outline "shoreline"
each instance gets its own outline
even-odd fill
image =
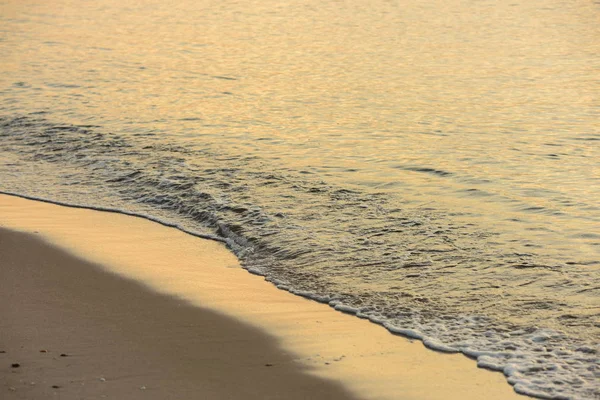
[[[231,375],[226,368],[214,373],[209,381],[221,381],[220,386],[240,387],[246,381],[253,390],[266,390],[258,398],[298,398],[317,398],[318,393],[327,393],[324,398],[394,398],[429,399],[526,398],[515,393],[501,374],[478,369],[474,362],[461,355],[446,355],[427,350],[422,345],[391,334],[383,328],[352,316],[339,313],[327,306],[282,291],[241,269],[235,258],[220,243],[203,240],[140,218],[84,209],[69,208],[0,194],[0,226],[40,236],[56,251],[78,260],[77,272],[87,279],[98,273],[108,274],[114,280],[132,285],[165,303],[168,299],[203,315],[189,318],[200,321],[211,313],[229,320],[233,325],[219,331],[218,336],[225,343],[239,343],[241,337],[235,335],[242,325],[257,332],[251,341],[244,335],[244,345],[235,347],[234,357],[247,360],[253,350],[261,348],[261,340],[277,345],[273,351],[283,361],[273,362],[261,360],[260,368],[246,364],[247,371],[236,377]],[[167,326],[175,325],[166,322],[171,313],[166,311],[153,315],[148,302],[142,301],[135,310],[119,318],[118,329],[136,329],[136,318],[148,319]],[[119,344],[124,351],[151,349],[154,342],[165,340],[167,334],[154,326],[143,331],[158,335],[158,340],[144,343],[135,336]],[[173,339],[171,348],[193,349],[196,345],[189,333],[202,331],[203,327],[195,323],[181,329],[181,335]],[[144,363],[150,371],[161,370],[160,366],[180,358],[162,354]],[[41,301],[45,292],[30,290],[33,301],[26,304],[38,314],[47,301]],[[188,367],[195,371],[211,370],[206,363],[206,350],[199,349],[197,360]],[[118,295],[114,309],[120,311],[118,297],[132,290],[112,290],[113,284],[105,284],[104,291]],[[281,391],[267,382],[281,373],[293,375],[289,382],[276,378]],[[162,381],[165,385],[186,380],[184,374],[175,374]],[[101,306],[97,303],[89,309],[89,321],[97,324],[100,317],[94,316]],[[133,387],[147,397],[151,392],[148,385],[136,381]],[[190,395],[207,392],[188,381]],[[9,311],[2,311],[3,316],[24,306],[6,300],[4,304],[12,303]],[[40,242],[27,253],[32,257],[41,253]],[[29,330],[44,330],[40,324],[29,320]],[[76,327],[82,324],[76,316],[65,320]],[[54,369],[48,364],[37,369],[49,375]],[[212,359],[220,362],[233,356],[214,354]],[[5,250],[12,254],[23,246],[17,243]],[[13,279],[13,285],[26,285],[27,279]],[[46,270],[37,272],[33,264],[29,271],[43,277]],[[215,393],[208,398],[238,398]],[[74,302],[66,298],[62,304],[71,308]],[[82,349],[99,349],[89,344],[81,344]],[[248,380],[245,376],[260,373],[259,378]],[[106,355],[115,370],[121,367]],[[8,238],[22,237],[23,233],[11,233]],[[111,335],[105,333],[98,336],[101,342]],[[307,392],[302,392],[302,386],[309,381]],[[55,307],[43,314],[61,311]],[[0,346],[5,346],[4,339],[0,336]],[[48,287],[63,284],[61,280]],[[13,370],[2,375],[13,376]],[[80,341],[89,336],[82,333]],[[0,354],[2,360],[9,353]]]

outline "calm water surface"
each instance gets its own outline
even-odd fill
[[[226,241],[249,270],[263,275],[278,286],[383,324],[390,330],[423,340],[429,347],[476,356],[480,366],[503,371],[517,391],[547,398],[600,398],[600,162],[600,3],[585,0],[483,1],[247,1],[53,1],[0,1],[0,190],[72,204],[115,209],[144,215]]]

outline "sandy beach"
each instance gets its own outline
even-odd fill
[[[446,355],[425,349],[421,343],[394,336],[381,327],[280,290],[258,277],[245,272],[221,243],[203,240],[143,219],[110,213],[70,208],[3,195],[0,201],[0,389],[5,399],[79,398],[224,399],[499,399],[519,398],[501,374],[475,368],[475,362],[461,355]]]
[[[598,66],[600,62],[600,0],[482,1],[445,0],[393,1],[250,0],[246,1],[1,0],[0,15],[0,400],[20,398],[293,399],[457,400],[522,398],[600,400],[600,133],[598,121]]]
[[[138,283],[118,277],[52,246],[31,235],[0,230],[0,253],[2,257],[1,323],[2,375],[6,398],[49,398],[53,394],[60,394],[60,398],[100,398],[104,396],[130,399],[143,398],[233,398],[267,399],[272,398],[304,398],[341,399],[354,397],[339,385],[311,375],[268,335],[248,325],[206,309],[192,306],[175,298],[154,293]]]

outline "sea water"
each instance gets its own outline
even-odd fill
[[[518,392],[545,398],[596,398],[600,396],[600,80],[600,3],[588,1],[537,0],[525,2],[451,1],[191,1],[5,1],[0,1],[0,191],[61,203],[142,215],[194,234],[223,241],[238,255],[244,267],[282,288],[383,325],[392,332],[416,339],[437,351],[465,353],[482,367],[502,371]]]

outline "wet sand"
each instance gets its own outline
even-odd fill
[[[54,205],[1,195],[0,200],[0,388],[3,398],[47,398],[54,394],[62,398],[107,398],[306,399],[502,399],[525,398],[514,393],[501,374],[479,369],[465,356],[435,353],[368,322],[334,311],[330,307],[286,293],[241,269],[237,261],[220,243],[202,240],[139,218]]]

